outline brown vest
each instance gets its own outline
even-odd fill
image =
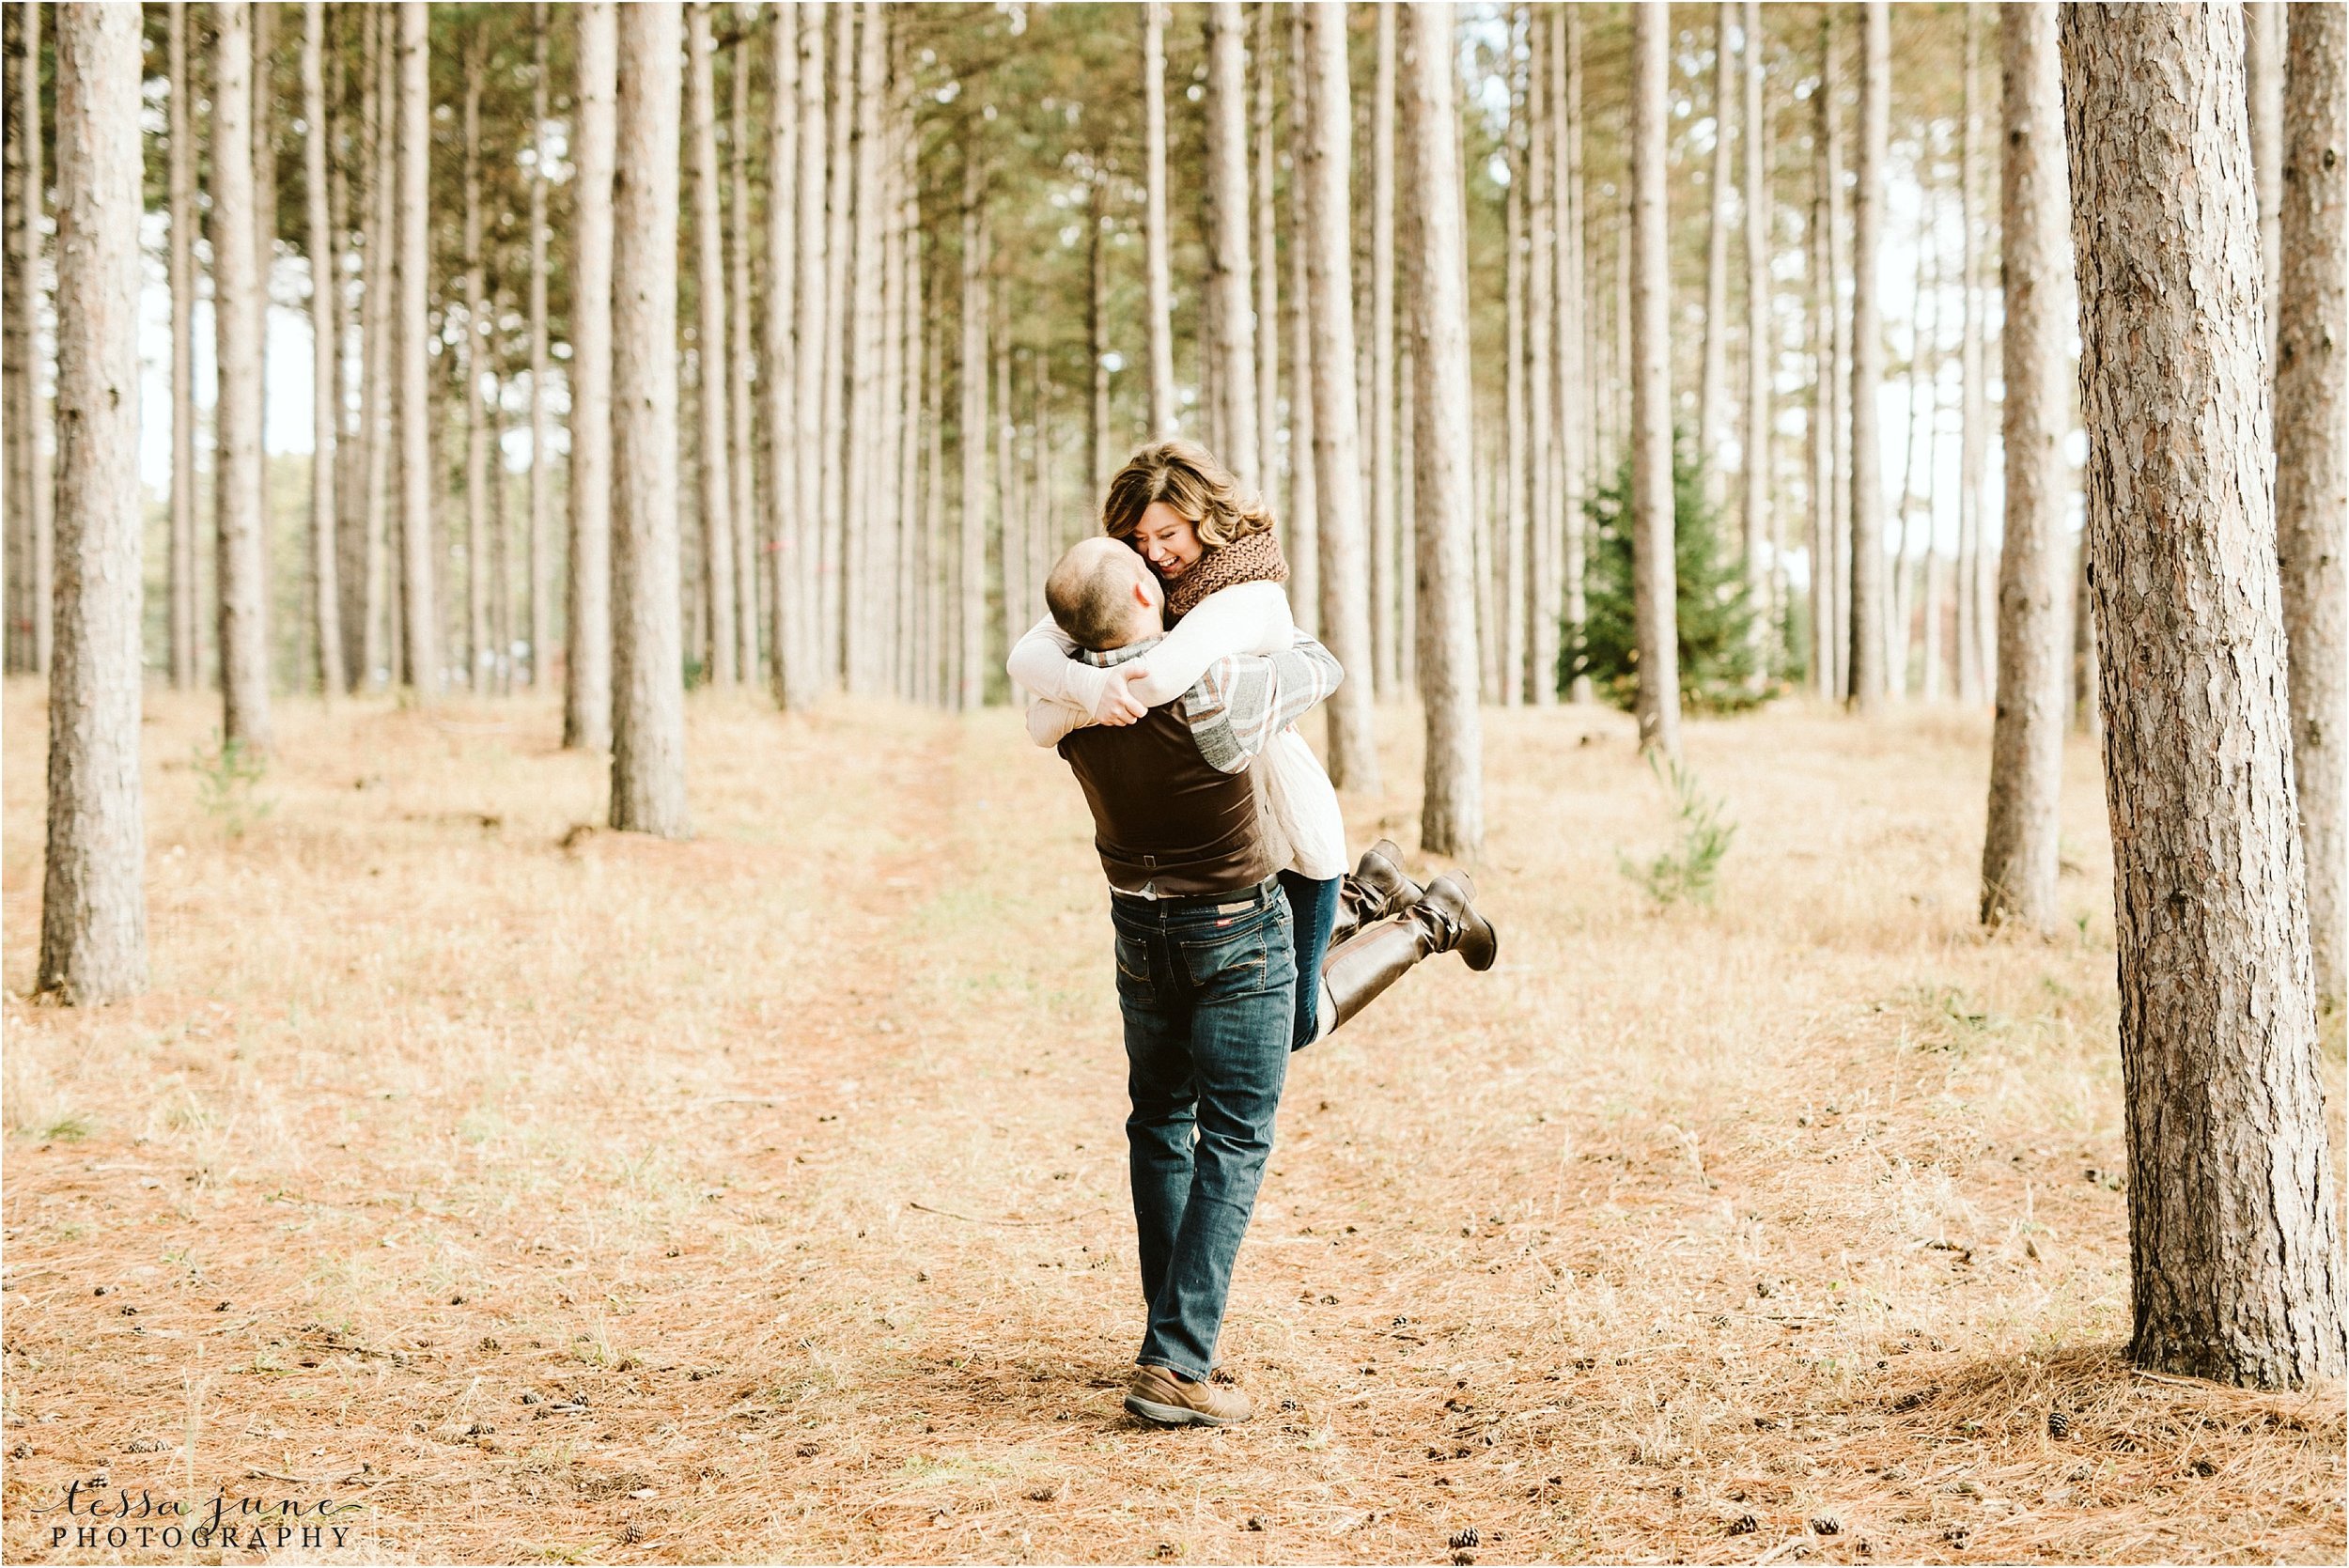
[[[1088,725],[1068,734],[1056,748],[1074,769],[1097,825],[1096,846],[1112,886],[1135,893],[1150,882],[1159,896],[1181,897],[1234,893],[1256,886],[1274,872],[1272,858],[1264,837],[1249,771],[1223,774],[1203,760],[1177,700],[1149,710],[1137,723],[1127,726]]]

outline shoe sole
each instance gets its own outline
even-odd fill
[[[1201,1424],[1219,1427],[1233,1424],[1233,1418],[1221,1418],[1186,1406],[1164,1405],[1129,1394],[1124,1398],[1124,1408],[1129,1412],[1160,1425],[1174,1426],[1190,1424]]]

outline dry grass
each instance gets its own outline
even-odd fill
[[[1614,714],[1489,714],[1492,838],[1477,879],[1506,939],[1494,972],[1429,964],[1342,1036],[1299,1056],[1223,1345],[1264,1414],[1225,1433],[1145,1430],[1116,1407],[1139,1328],[1102,891],[1076,789],[1002,714],[774,717],[750,700],[697,699],[691,722],[696,840],[674,845],[568,830],[598,817],[599,767],[554,751],[547,706],[284,705],[266,814],[237,840],[200,805],[192,756],[212,709],[156,695],[148,734],[153,994],[87,1016],[29,1005],[39,885],[41,733],[37,690],[6,693],[6,1553],[49,1557],[39,1508],[74,1478],[201,1497],[331,1492],[366,1506],[351,1560],[2341,1560],[2344,1543],[2341,1390],[2276,1398],[2138,1376],[2116,1360],[2127,1318],[2106,841],[2088,753],[2071,754],[2064,940],[1984,942],[1970,921],[1986,738],[1982,717],[1908,713],[1872,730],[1801,710],[1690,728],[1690,760],[1739,825],[1716,908],[1653,909],[1618,864],[1666,841],[1664,805]],[[1351,801],[1353,836],[1410,840],[1416,740],[1387,714],[1389,792]]]

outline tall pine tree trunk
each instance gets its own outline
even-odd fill
[[[1371,308],[1369,444],[1371,520],[1369,574],[1371,657],[1359,670],[1348,666],[1349,684],[1359,681],[1374,697],[1400,692],[1409,657],[1408,608],[1410,594],[1400,539],[1400,488],[1408,482],[1398,445],[1398,383],[1395,310],[1397,0],[1376,0],[1376,43],[1373,94],[1369,116],[1371,147],[1370,281]]]
[[[1261,470],[1261,490],[1277,516],[1281,462],[1279,452],[1279,367],[1280,356],[1279,267],[1275,209],[1274,85],[1280,54],[1276,42],[1276,14],[1273,0],[1253,0],[1252,31],[1255,41],[1252,131],[1254,163],[1252,206],[1254,218],[1255,303],[1256,443]]]
[[[2244,64],[2252,168],[2256,182],[2259,222],[2259,247],[2267,286],[2265,318],[2266,346],[2272,361],[2278,342],[2277,286],[2280,270],[2280,212],[2283,191],[2285,89],[2289,69],[2285,17],[2288,8],[2281,0],[2249,0],[2243,6],[2245,28]]]
[[[479,692],[491,685],[495,657],[490,635],[490,422],[493,416],[483,396],[489,318],[485,272],[480,151],[480,104],[485,77],[484,46],[477,35],[467,50],[464,66],[463,138],[463,242],[465,329],[457,368],[461,379],[466,441],[465,473],[466,657],[466,683]]]
[[[1516,39],[1524,17],[1514,6],[1509,15],[1511,41],[1510,101],[1505,147],[1510,179],[1504,199],[1503,418],[1499,492],[1489,515],[1495,537],[1486,598],[1479,613],[1480,642],[1489,650],[1487,691],[1498,705],[1516,706],[1520,692],[1523,657],[1525,543],[1532,510],[1528,490],[1533,464],[1530,450],[1531,420],[1528,409],[1529,313],[1528,160],[1531,145],[1525,123],[1531,102],[1526,82],[1517,68]]]
[[[191,23],[187,0],[171,0],[169,10],[169,284],[172,304],[172,473],[166,570],[168,660],[172,686],[191,690],[200,678],[195,484],[194,328],[195,283],[195,83],[189,35]]]
[[[275,604],[275,525],[266,442],[270,381],[268,324],[278,227],[278,208],[274,102],[275,19],[278,6],[271,0],[256,0],[251,8],[253,66],[251,131],[254,168],[255,263],[259,313],[258,381],[256,424],[260,480],[259,579],[265,661],[273,656]]]
[[[57,294],[57,476],[54,643],[50,682],[47,830],[37,991],[78,1006],[113,1001],[144,990],[148,978],[143,883],[144,837],[140,770],[142,567],[137,328],[142,208],[140,12],[130,7],[73,5],[59,8],[56,43]]]
[[[2055,4],[2007,6],[2001,18],[2002,129],[2004,546],[2000,565],[1997,698],[1980,908],[1983,924],[2051,932],[2058,924],[2059,817],[2065,695],[2064,598],[2069,583],[2060,442],[2069,420],[2069,396],[2062,380],[2072,299],[2062,272],[2068,205]]]
[[[1776,660],[1783,608],[1778,589],[1784,552],[1770,508],[1772,427],[1771,368],[1774,356],[1771,304],[1770,255],[1771,207],[1766,161],[1768,129],[1764,107],[1764,25],[1760,0],[1744,0],[1744,231],[1747,275],[1746,328],[1748,377],[1743,466],[1744,470],[1743,540],[1747,584],[1756,613],[1757,670],[1766,675]]]
[[[256,253],[251,127],[253,51],[250,4],[232,0],[216,6],[211,149],[216,395],[214,458],[216,571],[225,741],[264,750],[271,742],[269,660],[266,635],[260,407],[262,308]]]
[[[846,677],[849,575],[846,468],[848,422],[847,382],[851,305],[850,260],[853,227],[853,142],[857,5],[844,4],[832,8],[831,101],[826,155],[827,234],[825,260],[824,360],[821,385],[822,533],[819,581],[821,595],[821,671],[826,689],[837,689]]]
[[[1399,42],[1403,146],[1409,196],[1410,335],[1414,354],[1415,479],[1421,611],[1420,686],[1426,713],[1421,841],[1426,852],[1470,859],[1483,847],[1484,821],[1473,559],[1473,529],[1466,244],[1454,52],[1453,8],[1448,0],[1415,0],[1406,10]]]
[[[534,73],[530,142],[533,154],[528,197],[530,274],[528,287],[530,357],[527,577],[529,685],[544,689],[552,638],[552,604],[548,587],[552,469],[549,452],[551,415],[547,396],[551,364],[547,280],[549,257],[547,150],[546,130],[550,108],[550,20],[547,0],[536,0],[531,13]]]
[[[1721,491],[1719,475],[1720,442],[1727,427],[1727,343],[1729,332],[1728,243],[1729,202],[1733,166],[1729,125],[1735,78],[1730,43],[1734,0],[1719,0],[1715,16],[1714,133],[1709,163],[1707,248],[1705,281],[1705,325],[1701,362],[1698,405],[1697,453],[1708,496],[1718,507]]]
[[[1098,496],[1104,490],[1113,464],[1109,449],[1111,414],[1107,337],[1107,282],[1103,253],[1106,226],[1106,179],[1097,169],[1087,181],[1087,284],[1085,328],[1088,364],[1090,367],[1085,473],[1089,496]]]
[[[694,247],[697,316],[697,426],[695,489],[703,580],[695,587],[706,608],[708,675],[712,685],[728,688],[737,682],[733,485],[729,461],[732,428],[727,355],[730,343],[717,147],[712,32],[708,0],[692,0],[686,8],[688,61],[685,79],[685,130],[693,169],[692,224]]]
[[[2103,752],[2113,841],[2120,1028],[2128,1156],[2133,1361],[2161,1371],[2271,1388],[2341,1376],[2348,1363],[2338,1218],[2323,1100],[2286,685],[2286,644],[2274,544],[2271,434],[2261,337],[2264,278],[2239,261],[2255,251],[2259,219],[2241,84],[2241,11],[2228,6],[2067,6],[2061,33],[2083,352],[2080,380],[2088,437],[2086,524],[2103,694]]]
[[[962,198],[958,449],[960,460],[959,562],[957,576],[957,706],[966,711],[977,708],[983,700],[986,665],[985,629],[987,599],[986,517],[988,342],[985,261],[984,179],[976,149],[965,146]]]
[[[2349,728],[2349,572],[2342,556],[2349,540],[2349,171],[2342,166],[2349,145],[2349,30],[2338,4],[2291,7],[2277,318],[2276,425],[2278,541],[2289,654],[2293,735],[2316,988],[2321,1001],[2338,1010],[2344,999],[2344,897],[2343,750]]]
[[[1349,675],[1370,667],[1370,566],[1361,529],[1360,431],[1356,384],[1350,194],[1352,117],[1344,8],[1313,6],[1307,16],[1310,133],[1299,147],[1310,250],[1306,307],[1313,326],[1311,364],[1322,640]],[[1341,789],[1368,792],[1379,787],[1369,683],[1348,678],[1329,700],[1327,759],[1331,780]]]
[[[398,6],[397,259],[397,299],[398,470],[401,503],[398,513],[401,557],[402,675],[421,700],[429,703],[438,695],[442,679],[434,578],[432,501],[436,484],[431,443],[427,310],[430,242],[429,183],[430,116],[428,7],[413,0]]]
[[[1206,102],[1207,202],[1210,230],[1208,287],[1215,300],[1215,388],[1220,409],[1221,457],[1246,489],[1263,488],[1257,447],[1257,397],[1248,167],[1248,101],[1245,66],[1245,20],[1238,0],[1212,0],[1207,8],[1208,70]]]
[[[798,0],[786,0],[770,11],[770,89],[766,195],[766,272],[759,376],[768,437],[764,527],[769,574],[768,679],[779,706],[791,707],[804,692],[804,674],[796,642],[805,612],[800,598],[799,460],[795,330],[800,303],[798,181],[800,150],[800,23]]]
[[[800,4],[799,128],[795,402],[798,505],[789,551],[795,555],[796,598],[801,613],[794,641],[796,679],[793,706],[806,706],[830,685],[830,667],[823,637],[828,532],[824,524],[823,490],[829,287],[827,62],[826,12],[821,5]]]
[[[1570,652],[1581,649],[1587,616],[1586,588],[1587,537],[1583,507],[1595,460],[1595,399],[1590,382],[1593,365],[1585,217],[1587,198],[1583,163],[1581,19],[1574,8],[1560,7],[1551,13],[1558,43],[1551,64],[1560,140],[1553,171],[1560,225],[1558,296],[1559,303],[1558,394],[1564,520],[1561,551],[1563,582],[1562,639]],[[1588,704],[1593,696],[1591,678],[1573,656],[1566,694],[1576,704]]]
[[[1174,386],[1171,313],[1171,272],[1167,194],[1167,137],[1164,40],[1165,12],[1159,0],[1144,0],[1142,9],[1143,56],[1145,206],[1144,213],[1149,433],[1153,441],[1174,434]]]
[[[680,7],[672,0],[648,0],[621,8],[619,12],[613,269],[613,737],[610,823],[613,828],[673,838],[686,836],[677,486],[677,262],[683,35]]]
[[[1850,687],[1853,705],[1862,715],[1875,712],[1890,689],[1885,654],[1888,604],[1884,538],[1885,519],[1877,396],[1884,375],[1876,276],[1888,159],[1890,76],[1890,21],[1886,0],[1869,0],[1861,6],[1862,47],[1857,179],[1853,210],[1853,292],[1850,374],[1850,511],[1851,517]]]
[[[1521,683],[1528,702],[1548,706],[1556,702],[1556,634],[1560,582],[1558,550],[1563,510],[1559,498],[1561,472],[1553,398],[1557,381],[1554,355],[1557,341],[1556,248],[1558,215],[1554,206],[1555,107],[1548,67],[1553,43],[1546,14],[1529,13],[1528,159],[1530,222],[1528,411],[1531,509],[1524,589],[1512,613],[1523,617],[1522,665],[1507,673],[1512,687]]]
[[[1680,754],[1676,619],[1675,524],[1670,377],[1667,148],[1669,23],[1662,7],[1636,7],[1631,67],[1632,305],[1631,310],[1633,597],[1638,675],[1635,709],[1642,751],[1657,751],[1676,764]]]
[[[847,421],[842,442],[844,491],[842,568],[844,670],[852,691],[878,691],[878,657],[880,651],[875,625],[884,576],[879,569],[878,526],[873,505],[882,274],[881,225],[886,197],[880,190],[879,102],[886,66],[884,18],[879,0],[864,0],[854,70],[852,132],[848,170],[853,182],[850,263],[844,300],[850,313],[847,344]]]
[[[370,46],[366,68],[373,86],[373,144],[363,155],[366,175],[362,298],[363,367],[362,421],[366,442],[366,465],[361,481],[365,558],[359,663],[365,681],[398,682],[397,561],[392,545],[396,535],[392,489],[397,436],[393,414],[396,339],[397,145],[397,23],[391,8],[374,8],[366,22]]]
[[[613,287],[616,130],[617,15],[614,0],[588,0],[577,9],[575,108],[571,152],[573,163],[569,393],[569,462],[567,486],[566,661],[564,744],[570,749],[599,750],[612,745],[613,686],[612,546],[613,444]]]
[[[305,142],[305,176],[314,363],[313,448],[311,462],[312,598],[315,665],[312,672],[323,696],[336,695],[344,687],[338,579],[335,469],[341,395],[338,352],[340,318],[334,267],[335,245],[328,208],[329,115],[325,88],[326,16],[323,0],[307,0],[303,58],[304,110],[309,128]]]
[[[757,680],[759,627],[758,534],[754,475],[751,258],[752,225],[747,172],[747,146],[750,133],[748,98],[751,51],[747,36],[735,42],[729,67],[727,320],[728,459],[736,637],[735,660],[738,680],[750,684]]]

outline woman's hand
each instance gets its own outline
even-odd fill
[[[1147,675],[1146,666],[1142,660],[1134,660],[1107,672],[1109,678],[1103,681],[1093,712],[1094,722],[1110,726],[1126,726],[1136,722],[1149,711],[1135,693],[1134,687]]]

